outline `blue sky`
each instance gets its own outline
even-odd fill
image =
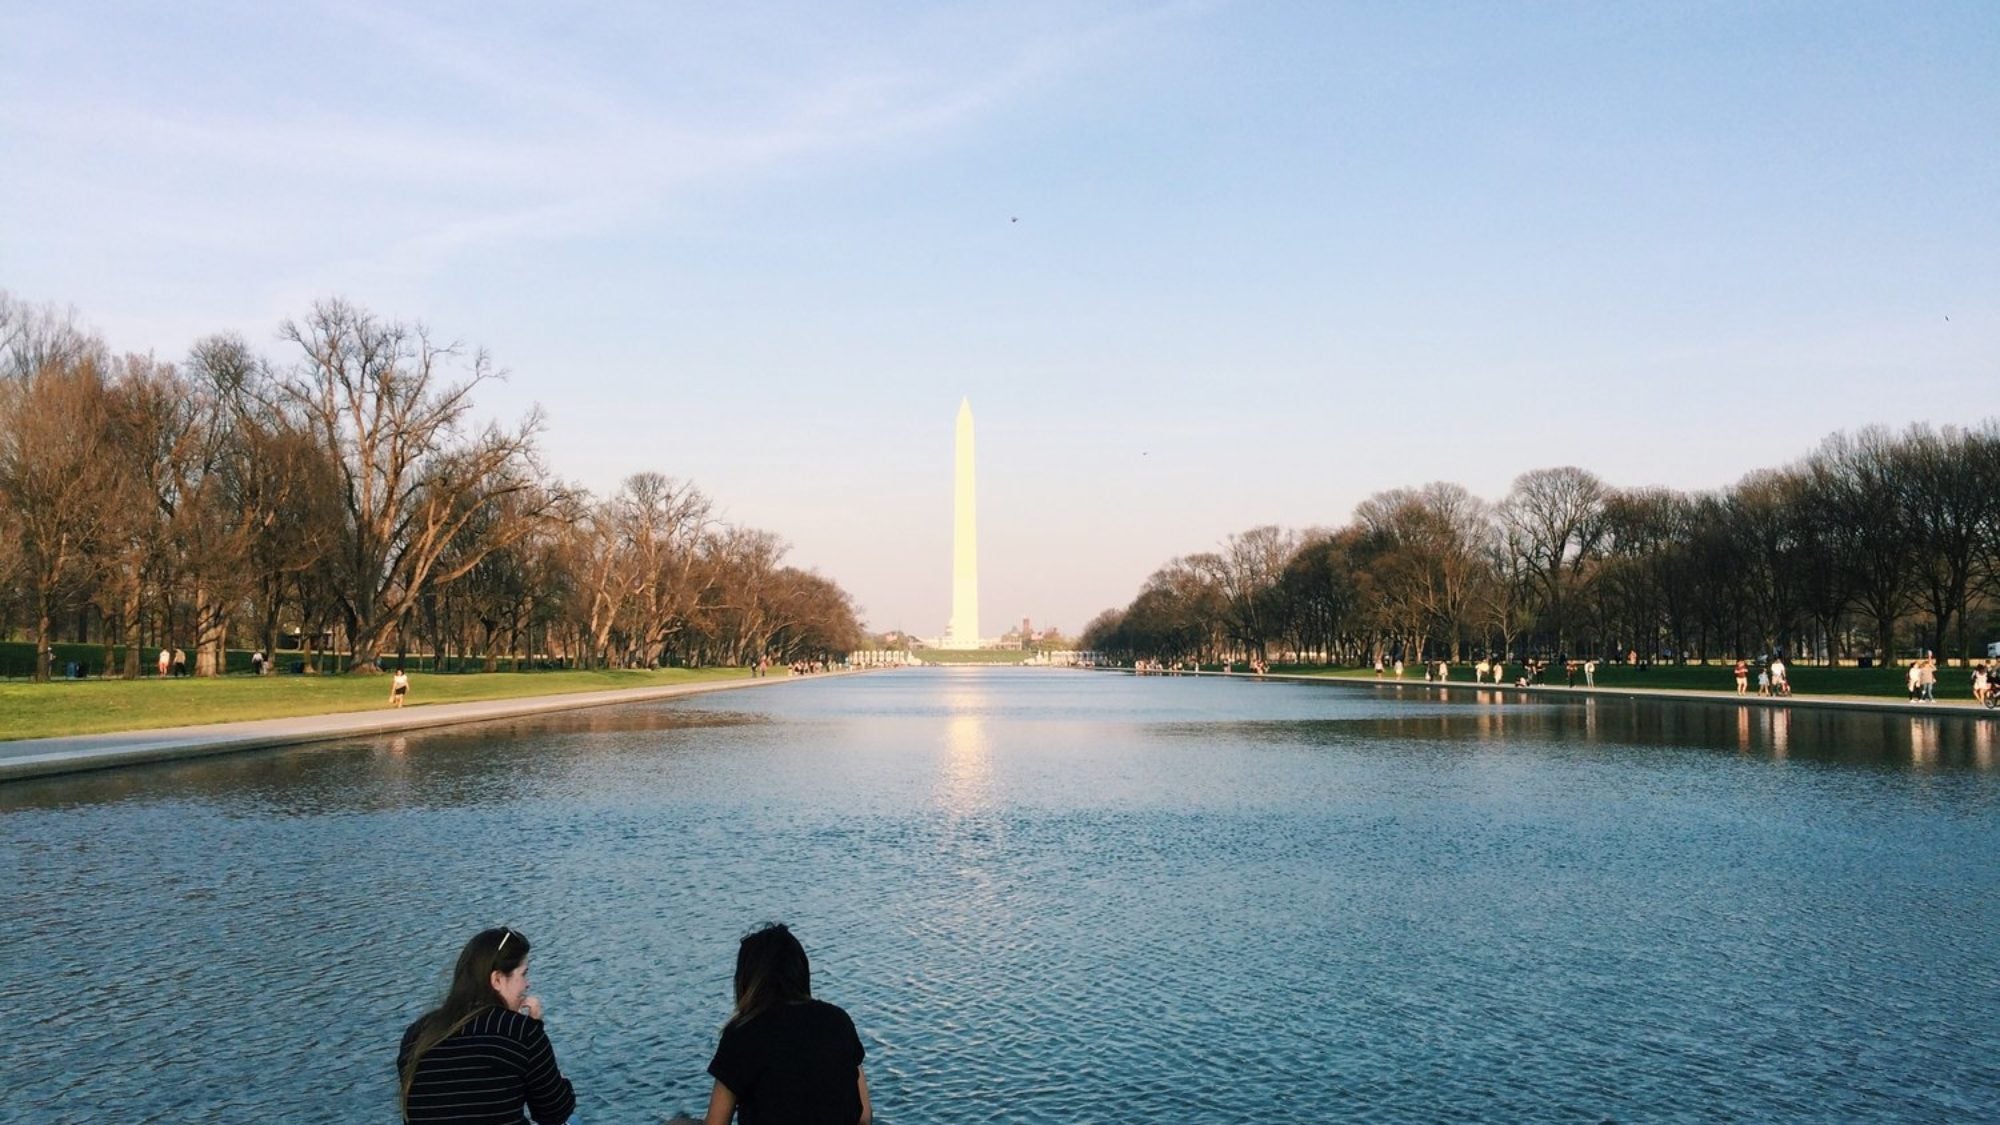
[[[275,327],[331,294],[489,348],[512,377],[480,401],[502,418],[544,405],[552,469],[602,494],[640,469],[695,480],[734,520],[775,530],[856,596],[874,627],[940,632],[949,612],[951,422],[966,395],[979,418],[983,605],[988,633],[1024,616],[1070,628],[1129,598],[1154,566],[1256,524],[1337,525],[1371,492],[1443,478],[1497,500],[1520,471],[1576,463],[1618,484],[1711,488],[1801,455],[1836,428],[1982,420],[2000,371],[2000,4],[1396,4],[1067,2],[844,4],[47,4],[0,0],[0,285],[22,299],[71,304],[117,348],[179,356],[202,334],[233,329],[282,359]]]

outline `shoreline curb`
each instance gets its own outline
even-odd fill
[[[1918,716],[1947,716],[1964,719],[2000,718],[2000,711],[1991,711],[1976,702],[1962,699],[1920,704],[1896,699],[1847,696],[1762,696],[1672,688],[1580,687],[1545,685],[1522,687],[1509,684],[1476,684],[1465,681],[1382,680],[1270,672],[1260,677],[1252,673],[1201,671],[1185,671],[1178,673],[1150,673],[1145,675],[1190,676],[1393,691],[1399,695],[1409,690],[1438,694],[1503,692],[1538,702],[1565,700],[1584,702],[1600,699],[1705,703],[1714,705],[1779,709],[1801,708]],[[1131,668],[1100,668],[1095,670],[1137,675]]]
[[[379,710],[330,713],[217,724],[0,742],[0,784],[49,776],[373,736],[783,684],[858,675],[860,670],[798,676],[735,679],[710,683],[680,684],[426,705],[386,712]]]

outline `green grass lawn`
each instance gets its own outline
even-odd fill
[[[1795,694],[1889,698],[1906,698],[1907,692],[1904,667],[1868,668],[1789,665],[1789,675]],[[1644,668],[1600,663],[1596,678],[1597,687],[1712,691],[1734,693],[1733,664],[1684,665],[1656,664]],[[1971,700],[1969,667],[1947,667],[1939,669],[1936,695],[1938,699]],[[1373,680],[1373,668],[1329,668],[1317,666],[1273,666],[1272,672]],[[1451,665],[1452,682],[1470,682],[1474,674],[1471,665]],[[1563,669],[1552,666],[1543,676],[1544,685],[1564,685]],[[1421,667],[1407,666],[1403,682],[1424,682]],[[1521,673],[1520,664],[1509,664],[1508,682]],[[1752,666],[1748,690],[1756,692],[1756,668]],[[1579,668],[1575,681],[1580,687],[1584,681]]]
[[[61,736],[380,709],[387,707],[390,676],[286,676],[167,679],[55,681],[44,685],[21,681],[0,682],[0,740]],[[748,677],[745,669],[608,670],[436,675],[412,673],[408,706],[727,680]]]

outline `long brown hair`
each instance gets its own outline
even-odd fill
[[[742,1026],[769,1009],[785,1003],[796,1003],[811,998],[809,961],[803,947],[783,923],[771,923],[744,937],[740,943],[734,979],[735,1010],[726,1027]]]
[[[512,974],[526,958],[531,945],[525,935],[506,926],[480,932],[467,942],[458,958],[448,991],[438,1007],[422,1016],[401,1076],[400,1106],[405,1121],[408,1117],[408,1098],[420,1060],[434,1047],[454,1034],[488,1008],[504,1006],[491,984],[491,973]]]

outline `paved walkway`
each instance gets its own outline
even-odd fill
[[[1304,684],[1321,684],[1395,691],[1399,694],[1418,692],[1460,695],[1505,693],[1527,700],[1611,698],[1703,703],[1771,708],[1808,708],[1919,715],[1954,715],[1965,718],[2000,717],[2000,710],[1990,711],[1972,700],[1954,700],[1923,703],[1878,696],[1828,695],[1765,696],[1701,690],[1543,685],[1530,687],[1463,681],[1426,681],[1420,678],[1327,676],[1272,673],[1261,678],[1268,681]],[[1222,676],[1248,680],[1259,678],[1250,673],[1197,672],[1182,675]]]
[[[856,673],[831,672],[808,677],[772,677],[513,698],[136,731],[0,742],[0,781],[317,742],[351,739],[389,733],[763,686]]]

